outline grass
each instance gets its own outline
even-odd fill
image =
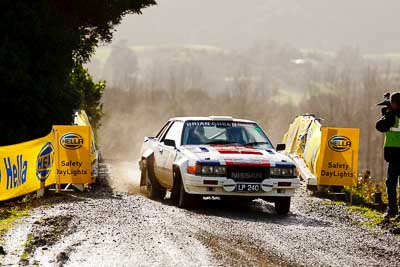
[[[24,248],[25,248],[23,252],[20,257],[20,259],[21,261],[26,263],[28,260],[29,256],[32,251],[33,241],[34,243],[34,238],[32,234],[29,234],[24,244]]]
[[[325,200],[320,203],[323,205],[338,205],[343,206],[341,205],[346,205],[346,203],[342,201],[337,201]]]
[[[24,251],[20,257],[21,260],[27,260],[29,256],[29,252],[26,250],[24,250]]]
[[[360,206],[356,206],[350,205],[352,206],[347,206],[348,203],[341,201],[327,200],[325,200],[320,203],[323,205],[333,205],[346,206],[348,210],[351,212],[357,213],[363,216],[368,221],[360,223],[370,228],[372,228],[378,225],[382,222],[382,213],[378,211],[372,209],[368,207]]]
[[[368,207],[356,206],[349,206],[348,209],[352,212],[354,212],[362,215],[363,217],[367,219],[367,221],[366,222],[362,222],[361,224],[368,227],[369,228],[373,228],[380,225],[382,223],[383,219],[383,214],[380,212],[372,209]]]
[[[320,203],[323,205],[335,205],[346,206],[346,208],[349,212],[357,214],[364,218],[363,220],[356,220],[351,223],[354,225],[360,225],[366,227],[370,229],[377,229],[385,230],[400,237],[400,219],[395,219],[385,220],[383,217],[383,211],[376,207],[371,205],[366,200],[362,201],[358,200],[355,204],[351,205],[347,202],[330,200],[325,200]]]
[[[357,213],[361,214],[363,217],[367,219],[367,221],[361,223],[361,225],[363,225],[371,229],[378,227],[386,230],[393,234],[394,234],[400,237],[400,220],[397,218],[395,218],[388,220],[383,219],[383,213],[380,212],[367,207],[362,207],[352,206],[348,208],[350,210]]]
[[[21,204],[23,205],[18,205],[10,207],[1,207],[0,210],[0,241],[2,241],[2,237],[13,225],[16,220],[29,214],[30,206],[31,205],[25,204]]]
[[[26,248],[30,247],[33,243],[33,241],[34,239],[32,234],[29,234],[27,237],[27,239],[24,244],[25,249]]]

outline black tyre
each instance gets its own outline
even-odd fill
[[[165,199],[165,198],[167,194],[167,190],[163,188],[161,188],[160,191],[160,198],[161,200]]]
[[[276,213],[281,215],[285,215],[289,213],[290,209],[291,198],[289,197],[277,197],[275,201],[275,209]]]
[[[174,171],[174,182],[171,197],[175,205],[181,208],[189,208],[194,207],[196,201],[200,200],[201,198],[200,196],[189,194],[185,191],[181,176],[179,172],[180,171]]]

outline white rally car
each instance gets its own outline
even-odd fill
[[[146,192],[149,197],[155,199],[164,198],[167,190],[171,190],[171,197],[175,204],[181,207],[190,207],[196,200],[200,200],[205,196],[218,196],[222,198],[253,199],[260,198],[275,203],[275,209],[278,214],[287,214],[290,209],[290,197],[294,195],[295,191],[300,185],[294,163],[286,156],[276,151],[284,149],[284,145],[278,145],[276,150],[265,133],[257,123],[249,120],[234,119],[230,117],[213,116],[209,117],[180,117],[170,119],[161,129],[155,137],[145,137],[139,161],[141,173],[141,186],[145,186]]]

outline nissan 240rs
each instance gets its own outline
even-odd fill
[[[285,155],[277,152],[284,149],[284,145],[279,145],[275,148],[259,124],[253,121],[223,117],[213,116],[209,117],[179,117],[170,119],[161,129],[155,137],[145,137],[141,150],[141,156],[139,163],[141,174],[141,185],[145,187],[147,195],[151,198],[156,199],[164,198],[167,190],[171,191],[171,198],[178,207],[188,207],[201,200],[205,196],[217,196],[221,198],[252,199],[260,198],[267,201],[275,203],[275,209],[278,214],[287,214],[290,209],[290,201],[300,184],[294,163]]]

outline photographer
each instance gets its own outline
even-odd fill
[[[384,157],[388,164],[388,168],[386,184],[388,199],[388,207],[387,212],[383,218],[388,219],[398,216],[397,190],[396,189],[400,174],[400,126],[399,122],[400,114],[400,92],[395,92],[390,95],[390,102],[384,103],[388,105],[381,109],[383,117],[376,122],[376,129],[385,134],[384,151]]]

